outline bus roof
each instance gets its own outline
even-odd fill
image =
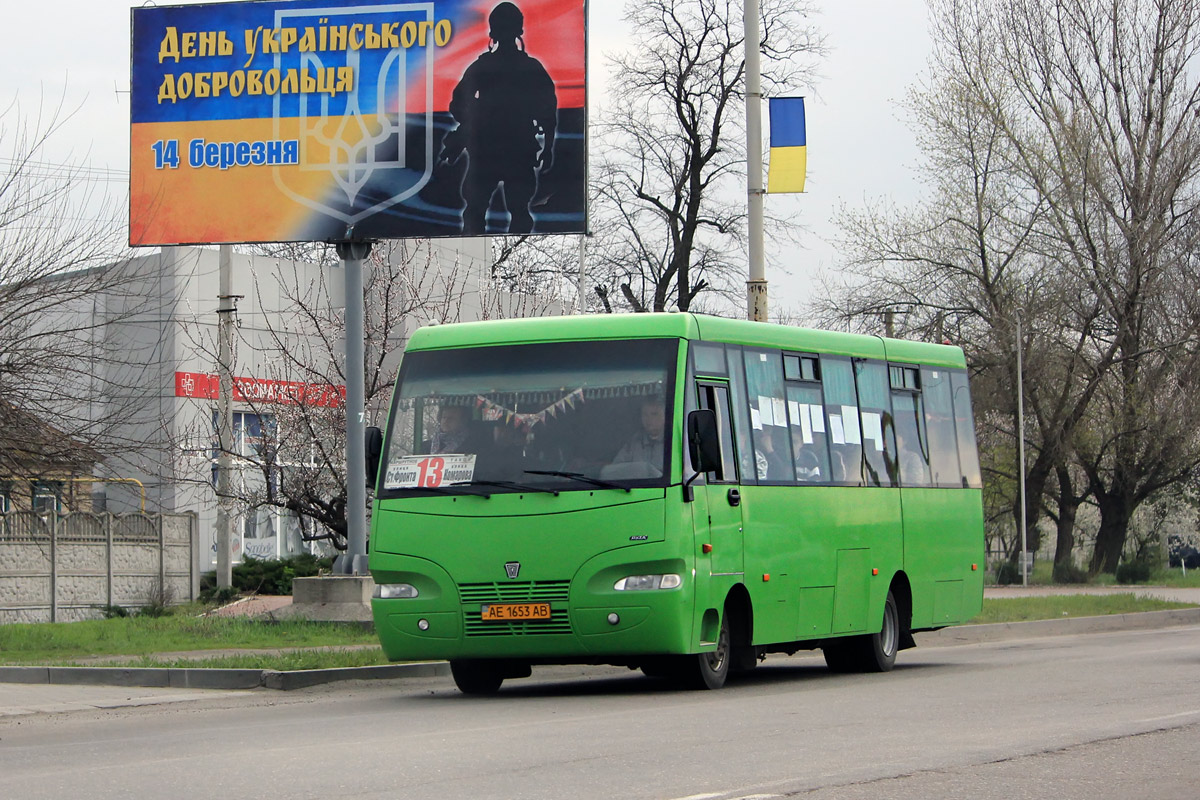
[[[730,319],[687,313],[655,313],[526,318],[423,326],[413,334],[407,346],[409,351],[554,341],[655,338],[677,338],[899,361],[946,367],[965,367],[962,349],[954,346]]]

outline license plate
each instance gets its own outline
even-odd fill
[[[513,604],[486,604],[481,607],[481,618],[485,621],[503,621],[541,619],[551,619],[551,608],[549,603],[517,603]]]

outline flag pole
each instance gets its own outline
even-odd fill
[[[763,228],[764,202],[762,156],[761,85],[759,10],[759,0],[745,0],[744,13],[746,86],[747,176],[748,210],[748,244],[749,266],[747,286],[747,300],[748,318],[753,321],[767,321],[768,303],[768,289],[764,265]]]

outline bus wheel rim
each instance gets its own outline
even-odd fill
[[[898,627],[897,612],[893,604],[889,603],[885,605],[885,611],[883,625],[883,629],[881,635],[881,649],[885,655],[890,656],[896,652],[898,637]]]

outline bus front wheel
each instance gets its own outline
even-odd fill
[[[695,656],[688,683],[694,688],[715,690],[723,687],[729,672],[732,652],[731,635],[728,608],[723,614],[716,649],[710,652],[701,653]]]
[[[505,676],[494,663],[482,660],[451,660],[450,667],[455,684],[462,693],[470,695],[488,695],[495,694],[501,686]]]

